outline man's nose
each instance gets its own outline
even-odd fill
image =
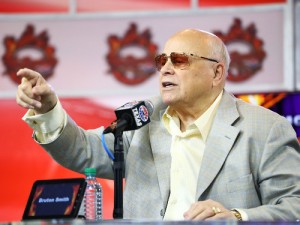
[[[161,68],[160,72],[162,73],[160,74],[169,73],[173,71],[174,71],[174,66],[169,57],[166,62]]]

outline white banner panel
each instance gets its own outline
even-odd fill
[[[148,40],[157,47],[157,54],[162,51],[163,45],[170,35],[184,28],[198,28],[212,32],[219,31],[226,35],[234,24],[235,19],[239,19],[242,32],[247,32],[252,29],[252,38],[262,41],[261,49],[265,52],[261,68],[251,78],[238,82],[227,81],[227,89],[235,93],[266,92],[281,90],[293,90],[293,74],[285,74],[284,51],[291,51],[291,49],[284,49],[284,4],[283,6],[261,10],[237,10],[220,13],[220,10],[203,13],[195,13],[187,15],[165,15],[147,16],[136,18],[132,17],[114,18],[58,18],[36,19],[12,20],[0,20],[0,39],[2,43],[5,37],[10,36],[18,40],[28,24],[32,24],[34,28],[34,34],[38,35],[45,30],[49,37],[48,44],[55,48],[54,54],[58,61],[54,71],[54,75],[48,79],[60,96],[88,96],[93,97],[100,96],[109,98],[115,96],[130,96],[131,100],[135,96],[141,97],[159,94],[158,83],[158,73],[153,74],[149,79],[137,85],[130,85],[120,82],[110,71],[110,67],[106,59],[107,54],[111,51],[108,42],[108,37],[114,35],[120,39],[124,38],[132,23],[136,25],[136,31],[139,36],[147,30],[152,35]],[[3,75],[7,66],[0,62],[0,97],[14,97],[17,86],[7,74]],[[238,41],[228,47],[230,51],[234,50],[247,55],[255,42]],[[128,52],[136,57],[144,57],[145,51],[134,45],[129,45],[121,51],[125,59]],[[2,58],[7,52],[4,45],[0,45],[0,54]],[[31,49],[30,54],[38,58],[40,53]],[[27,49],[22,49],[24,55]],[[127,77],[131,73],[127,71]]]

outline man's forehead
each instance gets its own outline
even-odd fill
[[[165,45],[164,48],[163,52],[167,54],[170,54],[171,52],[186,53],[192,53],[197,54],[195,53],[205,52],[207,47],[204,40],[199,39],[185,38],[179,37],[175,37],[168,40]]]

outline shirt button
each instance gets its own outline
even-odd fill
[[[164,213],[164,209],[162,209],[160,210],[160,214],[163,218],[165,211]]]

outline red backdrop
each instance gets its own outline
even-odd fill
[[[26,123],[21,120],[26,111],[17,105],[15,100],[1,100],[0,111],[0,118],[1,130],[0,141],[1,145],[0,158],[1,183],[0,194],[0,222],[7,221],[17,221],[21,220],[24,208],[32,185],[35,180],[40,179],[66,178],[75,177],[85,177],[80,174],[67,169],[59,165],[31,138],[32,130]],[[114,110],[98,105],[87,99],[61,99],[62,104],[67,111],[82,128],[95,128],[101,125],[106,126],[115,119]],[[103,201],[104,207],[104,218],[112,218],[113,200],[113,181],[103,180],[99,179],[103,187],[104,197]]]

